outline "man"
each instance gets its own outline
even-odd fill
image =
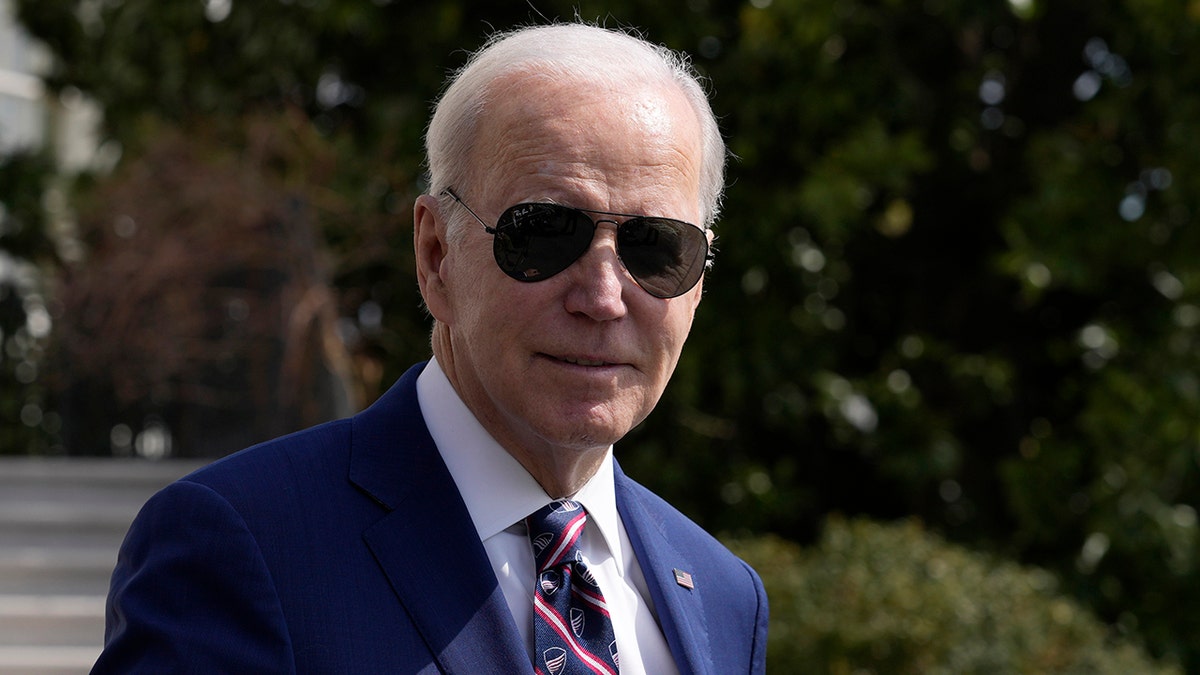
[[[384,673],[709,673],[715,675],[764,672],[767,601],[758,575],[690,521],[620,472],[611,446],[651,412],[673,372],[699,301],[723,179],[724,150],[708,101],[684,61],[633,36],[579,24],[524,29],[495,38],[456,75],[437,106],[426,137],[431,187],[414,208],[418,282],[433,321],[433,361],[414,367],[374,405],[358,415],[252,448],[186,477],[152,499],[131,528],[112,579],[105,650],[93,672]]]

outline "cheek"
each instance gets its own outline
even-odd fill
[[[665,386],[665,380],[669,378],[674,370],[689,334],[693,319],[695,306],[690,302],[679,302],[671,307],[669,311],[658,319],[658,338],[657,347],[660,351],[660,369],[659,376]]]
[[[676,359],[682,350],[691,330],[697,305],[696,303],[689,301],[684,303],[680,303],[678,316],[674,317],[673,324],[674,328],[673,332],[675,344],[675,353]]]

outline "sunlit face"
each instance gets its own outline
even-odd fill
[[[680,297],[660,300],[643,291],[624,270],[616,252],[614,226],[601,223],[589,251],[563,273],[531,284],[511,279],[498,268],[492,255],[492,236],[471,219],[461,243],[449,249],[440,267],[445,299],[429,306],[449,331],[452,378],[468,406],[498,441],[510,450],[543,456],[608,447],[646,417],[656,404],[674,370],[700,298],[702,283]],[[585,209],[669,217],[699,223],[700,127],[689,104],[673,87],[649,85],[601,91],[586,83],[552,85],[521,76],[499,85],[476,133],[480,141],[473,156],[474,184],[453,186],[485,221],[493,224],[504,209],[519,202],[551,201]],[[468,217],[456,206],[441,213],[442,219]]]

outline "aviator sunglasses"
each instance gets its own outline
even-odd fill
[[[501,214],[495,227],[488,226],[452,189],[442,191],[469,212],[494,238],[493,251],[496,262],[503,272],[517,281],[532,282],[547,279],[563,271],[584,255],[590,246],[599,223],[608,222],[617,226],[617,253],[624,267],[643,290],[658,298],[672,298],[684,294],[696,285],[711,257],[706,233],[697,226],[678,220],[575,208],[552,203],[535,202],[515,204]],[[605,218],[593,220],[592,215],[623,218],[621,222]]]

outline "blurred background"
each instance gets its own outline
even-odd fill
[[[423,190],[421,134],[444,77],[495,29],[576,17],[640,29],[648,39],[688,52],[706,77],[733,155],[716,259],[684,358],[657,412],[617,448],[624,469],[725,539],[762,571],[772,598],[771,671],[830,673],[1200,673],[1200,579],[1197,510],[1200,494],[1200,0],[702,0],[670,1],[318,0],[0,0],[0,453],[12,484],[45,466],[188,466],[366,406],[412,363],[428,357],[428,322],[419,304],[411,251],[411,204]]]

